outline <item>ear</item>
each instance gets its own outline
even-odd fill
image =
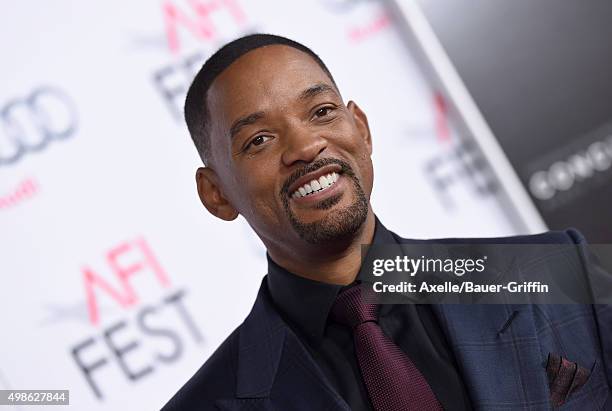
[[[368,148],[369,154],[372,155],[372,141],[370,131],[366,114],[362,111],[354,101],[348,101],[347,107],[352,116],[361,135],[364,141]]]
[[[197,189],[201,202],[211,214],[223,220],[230,221],[236,219],[239,213],[225,197],[219,184],[219,179],[214,170],[209,167],[199,167],[196,172],[196,179]]]

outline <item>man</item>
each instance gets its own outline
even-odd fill
[[[361,245],[410,243],[386,229],[376,217],[369,201],[373,185],[372,140],[365,113],[352,101],[345,104],[328,69],[314,53],[302,45],[281,37],[257,34],[237,39],[217,51],[204,65],[190,86],[185,105],[185,116],[191,136],[206,167],[197,169],[196,178],[200,200],[211,214],[228,222],[242,214],[266,246],[269,267],[250,315],[167,404],[163,410],[371,410],[550,409],[551,405],[574,409],[600,409],[611,406],[609,381],[612,377],[611,309],[580,305],[562,307],[506,305],[482,305],[370,304],[354,292],[367,283],[362,267]],[[577,244],[584,241],[575,230],[530,236],[490,240],[505,243],[546,243]],[[578,246],[573,260],[586,264]]]

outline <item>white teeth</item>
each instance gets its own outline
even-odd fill
[[[327,175],[321,177],[317,180],[312,180],[311,182],[300,187],[290,196],[295,199],[306,196],[311,193],[326,189],[338,181],[339,177],[337,173],[334,172]]]
[[[319,182],[322,188],[327,188],[330,184],[326,176],[322,176],[319,178]]]

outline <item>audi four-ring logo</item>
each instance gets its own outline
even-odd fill
[[[39,87],[27,96],[10,100],[0,108],[0,167],[16,163],[26,154],[41,151],[54,141],[64,140],[74,135],[77,127],[78,121],[75,105],[65,93],[55,88],[49,87]]]

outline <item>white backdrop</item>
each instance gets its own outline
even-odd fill
[[[308,45],[322,57],[334,75],[345,98],[355,100],[368,115],[374,141],[375,184],[372,205],[385,226],[406,237],[479,236],[515,234],[498,204],[496,186],[473,147],[463,145],[446,119],[444,103],[425,83],[383,4],[373,0],[243,1],[238,0],[44,1],[4,2],[0,27],[2,52],[0,102],[0,322],[2,329],[0,351],[0,389],[70,389],[72,410],[157,410],[172,396],[248,313],[266,269],[264,249],[242,218],[229,224],[211,217],[198,201],[193,174],[199,162],[180,115],[186,87],[204,59],[225,42],[248,32],[261,31],[284,35]]]

